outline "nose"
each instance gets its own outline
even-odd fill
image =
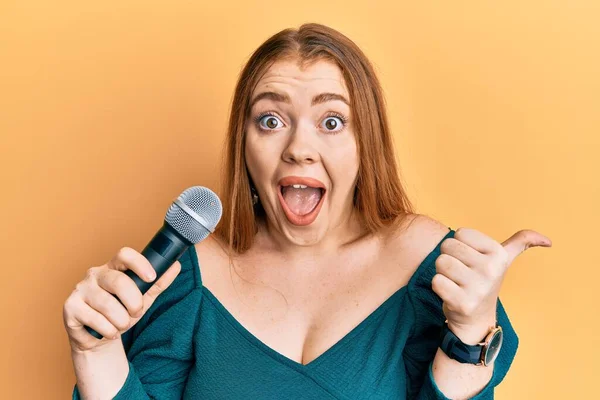
[[[316,146],[315,140],[317,140],[315,133],[310,130],[310,128],[305,129],[301,129],[297,127],[290,134],[288,143],[282,154],[282,158],[285,162],[303,164],[301,163],[310,164],[316,162],[319,158],[319,154],[315,146]]]

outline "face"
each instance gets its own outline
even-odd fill
[[[301,70],[295,61],[280,61],[272,66],[259,82],[251,97],[251,109],[246,125],[245,155],[247,167],[267,216],[267,223],[290,242],[299,245],[317,244],[327,233],[343,229],[352,211],[352,203],[359,163],[355,137],[350,116],[349,95],[340,70],[335,64],[325,61],[319,61]]]

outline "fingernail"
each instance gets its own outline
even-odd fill
[[[153,271],[147,274],[147,278],[150,280],[154,280],[156,277],[156,273]]]

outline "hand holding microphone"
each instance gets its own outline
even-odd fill
[[[181,270],[181,265],[177,260],[189,247],[205,239],[214,229],[222,216],[222,205],[217,195],[209,189],[201,186],[195,186],[185,190],[171,205],[165,217],[164,224],[141,253],[125,246],[106,264],[88,269],[85,278],[77,284],[74,290],[64,303],[63,310],[63,318],[72,348],[82,351],[90,350],[109,342],[128,330],[140,320],[158,296],[171,285]],[[100,339],[104,336],[108,341],[96,340],[90,336]]]

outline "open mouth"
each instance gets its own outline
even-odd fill
[[[307,225],[313,222],[316,218],[324,201],[326,189],[322,183],[311,178],[288,177],[281,180],[278,189],[278,196],[284,212],[288,220],[295,225]]]

